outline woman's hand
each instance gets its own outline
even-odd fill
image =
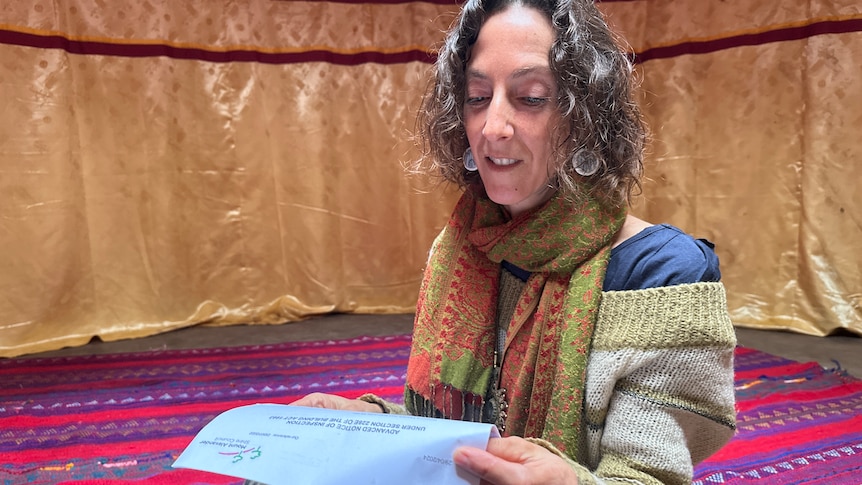
[[[454,462],[482,479],[482,484],[503,485],[577,485],[578,479],[572,467],[562,459],[541,446],[529,442],[519,437],[508,437],[504,438],[491,438],[486,451],[471,447],[461,447],[455,450],[453,457]]]
[[[350,411],[373,412],[382,413],[381,407],[376,404],[363,401],[356,399],[349,399],[337,395],[320,393],[311,393],[291,403],[292,405]]]

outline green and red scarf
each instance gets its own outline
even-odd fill
[[[500,388],[506,388],[509,405],[506,422],[506,435],[544,438],[571,456],[578,456],[587,360],[612,240],[625,219],[625,208],[607,208],[588,198],[575,204],[558,193],[538,210],[511,219],[478,188],[469,188],[459,200],[448,223],[434,243],[419,294],[404,402],[412,414],[430,414],[410,407],[417,394],[442,417],[460,419],[465,405],[481,408],[491,383],[501,262],[505,260],[531,273],[509,322]]]

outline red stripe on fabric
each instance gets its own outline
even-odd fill
[[[59,35],[41,35],[0,29],[0,43],[46,49],[60,49],[72,54],[126,57],[164,57],[176,59],[193,60],[217,63],[238,62],[254,62],[264,64],[284,64],[322,62],[336,65],[351,66],[372,63],[387,65],[414,62],[433,63],[435,56],[427,51],[413,49],[400,52],[387,53],[376,51],[369,51],[354,53],[343,53],[321,50],[313,50],[298,52],[266,52],[241,49],[225,51],[214,51],[201,48],[181,47],[163,44],[122,44],[105,42],[73,40]]]
[[[163,57],[220,63],[229,62],[254,62],[266,64],[285,64],[315,62],[324,62],[336,65],[350,66],[372,63],[387,65],[413,62],[434,63],[437,55],[427,51],[414,49],[392,53],[373,51],[354,53],[340,53],[321,50],[275,53],[241,49],[226,51],[214,51],[201,48],[180,47],[163,44],[121,44],[106,42],[73,40],[59,35],[41,35],[0,29],[0,43],[47,49],[61,49],[73,54],[127,57]],[[816,22],[802,26],[790,27],[705,41],[692,41],[666,46],[651,48],[635,53],[635,63],[641,63],[658,59],[665,59],[693,54],[703,54],[745,46],[754,46],[786,41],[799,40],[819,35],[849,33],[862,31],[862,19],[846,19]]]
[[[802,363],[794,362],[788,364],[735,372],[735,379],[739,380],[746,379],[755,379],[762,376],[775,377],[792,376],[790,375],[809,373],[813,370],[819,372],[823,370],[821,366],[815,362]]]
[[[862,392],[862,381],[852,384],[835,386],[824,389],[806,390],[778,392],[771,392],[767,395],[756,399],[738,401],[736,405],[737,412],[745,412],[768,406],[775,404],[785,403],[789,406],[810,406],[819,401],[825,401],[838,398],[850,398],[854,394]]]
[[[180,469],[158,474],[154,476],[134,480],[112,479],[93,479],[66,481],[60,482],[56,485],[115,485],[125,483],[136,483],[150,485],[184,485],[195,484],[218,485],[229,485],[242,483],[242,480],[237,478],[189,469]]]
[[[16,452],[4,457],[4,462],[12,465],[41,464],[48,462],[71,460],[77,460],[87,457],[103,457],[107,460],[119,457],[157,453],[169,453],[174,459],[191,442],[194,436],[186,436],[163,439],[151,439],[118,443],[96,444],[80,444],[63,447],[55,447],[43,449],[33,448]]]
[[[738,434],[734,440],[710,457],[708,461],[712,463],[750,459],[752,454],[765,453],[780,454],[780,450],[786,450],[790,451],[796,448],[804,448],[805,444],[812,444],[829,439],[848,443],[853,442],[850,438],[857,437],[862,430],[862,414],[848,419],[824,425],[820,424],[785,433],[777,432],[766,436],[761,435],[747,441],[744,434]],[[846,435],[847,439],[837,440]]]
[[[705,41],[697,41],[685,42],[673,45],[650,48],[635,54],[635,63],[641,63],[658,59],[665,59],[694,54],[703,54],[745,46],[754,46],[787,41],[799,40],[820,35],[849,33],[862,31],[862,19],[844,19],[816,22],[802,26],[790,27]]]

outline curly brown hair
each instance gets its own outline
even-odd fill
[[[419,172],[434,173],[461,187],[481,182],[476,172],[467,172],[463,166],[463,155],[468,145],[463,119],[466,90],[465,71],[470,48],[476,41],[482,26],[489,17],[514,5],[534,8],[548,18],[556,33],[549,55],[549,65],[558,85],[557,107],[560,121],[552,130],[555,157],[553,183],[575,200],[586,187],[607,203],[621,205],[629,202],[634,192],[640,189],[646,129],[632,94],[633,63],[616,42],[602,15],[591,0],[467,0],[438,53],[434,74],[418,114],[416,134],[423,152],[415,167]],[[598,170],[587,176],[578,175],[577,164],[598,164]]]

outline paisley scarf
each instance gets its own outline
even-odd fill
[[[586,364],[612,240],[625,219],[625,208],[608,208],[589,198],[574,204],[559,193],[538,209],[509,220],[502,207],[489,200],[480,187],[469,188],[459,200],[446,227],[435,240],[419,294],[405,390],[405,405],[412,414],[479,421],[491,387],[501,265],[504,260],[531,272],[508,325],[500,387],[506,389],[509,406],[505,423],[507,435],[544,438],[576,459],[579,449]]]

